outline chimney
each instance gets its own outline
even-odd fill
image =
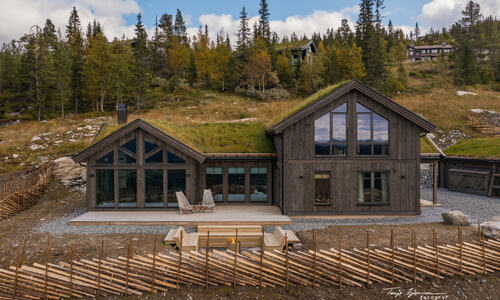
[[[127,108],[126,104],[118,104],[118,123],[119,125],[128,123],[127,122]]]
[[[446,42],[444,40],[442,43],[442,46],[446,46]]]

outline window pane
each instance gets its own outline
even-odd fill
[[[333,145],[332,146],[332,155],[342,156],[346,156],[347,154],[347,144],[335,144]]]
[[[122,151],[118,150],[118,163],[121,164],[131,164],[136,163],[136,159],[130,156]]]
[[[161,150],[159,151],[147,158],[146,158],[145,162],[149,164],[158,163],[162,163],[163,161],[163,151]]]
[[[341,105],[334,109],[332,112],[337,112],[335,113],[343,112],[343,113],[347,112],[347,103],[345,103]]]
[[[385,143],[374,143],[373,147],[374,155],[388,155],[389,153],[389,144]]]
[[[126,149],[135,154],[137,153],[136,148],[137,148],[136,141],[136,137],[128,142],[122,145],[122,147]]]
[[[163,207],[163,170],[159,169],[155,170],[149,169],[145,169],[145,207]]]
[[[137,170],[118,170],[119,192],[118,207],[137,207],[137,196],[136,198],[137,190]]]
[[[364,106],[358,103],[356,103],[356,112],[371,112],[371,110],[370,110]]]
[[[175,193],[181,191],[186,195],[186,177],[185,170],[167,170],[168,188],[168,207],[178,207],[177,197]]]
[[[371,155],[372,153],[372,145],[370,144],[358,144],[358,154],[361,155]]]
[[[377,204],[388,204],[388,172],[359,172],[358,175],[358,203]]]
[[[386,119],[377,114],[373,113],[373,140],[376,142],[388,142],[389,140],[389,121]]]
[[[316,172],[314,176],[315,186],[315,193],[314,204],[330,204],[331,202],[330,191],[330,173],[328,172]]]
[[[371,119],[370,114],[358,114],[357,117],[357,123],[358,129],[357,127],[358,135],[357,133],[358,138],[358,142],[369,142],[371,141],[371,137],[370,120]]]
[[[228,201],[233,202],[241,202],[245,201],[245,168],[228,168]]]
[[[335,142],[345,142],[346,140],[346,114],[333,114],[332,117],[332,141]]]
[[[223,169],[219,167],[209,167],[211,168],[206,168],[206,189],[210,189],[212,193],[214,201],[215,202],[223,202]]]
[[[96,169],[96,207],[114,207],[114,170],[110,169],[111,170]]]
[[[159,146],[146,138],[144,141],[145,143],[145,153],[148,153],[154,150],[159,147]]]
[[[267,168],[250,168],[250,201],[255,202],[267,202]]]
[[[167,155],[167,162],[170,163],[185,164],[186,162],[185,160],[181,158],[170,152],[168,152]]]
[[[330,144],[324,144],[316,143],[315,146],[315,154],[318,155],[330,155]]]
[[[96,162],[98,164],[113,164],[114,160],[114,151],[111,151],[111,152],[98,159]]]
[[[388,188],[387,173],[385,172],[374,172],[374,181],[373,194],[374,192],[373,199],[374,203],[387,203],[388,201]]]
[[[315,121],[315,145],[329,143],[330,135],[330,114],[328,113],[316,120]],[[325,154],[325,153],[320,150],[325,150],[323,149],[316,147],[318,152],[315,153],[321,155]],[[329,150],[328,148],[328,153],[326,153],[327,155],[329,154]]]

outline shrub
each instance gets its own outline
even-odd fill
[[[250,89],[246,90],[245,95],[262,100],[266,101],[273,100],[279,100],[284,99],[289,97],[289,94],[287,90],[279,88],[270,88],[272,89],[268,89],[263,92],[259,90],[255,89]]]
[[[239,118],[242,119],[250,118],[250,113],[247,111],[243,111],[239,113]]]

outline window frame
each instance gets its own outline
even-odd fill
[[[331,206],[333,202],[332,177],[332,172],[328,170],[315,170],[313,176],[314,195],[313,200],[313,206]],[[328,175],[328,199],[329,199],[328,203],[322,203],[316,202],[316,183],[317,177],[316,179],[316,174],[321,174]],[[321,179],[326,180],[325,178],[321,178]]]
[[[390,157],[391,153],[390,148],[390,131],[391,125],[389,119],[376,112],[362,104],[356,101],[355,121],[356,127],[356,149],[355,153],[356,157],[360,158],[367,157]],[[387,121],[387,134],[388,132],[387,142],[380,143],[374,141],[374,113]],[[359,135],[358,116],[360,115],[369,115],[370,119],[370,142],[359,142]],[[374,144],[380,144],[387,145],[388,153],[386,154],[374,154]],[[370,145],[371,153],[369,154],[360,154],[360,145]],[[357,107],[358,104],[366,108],[370,112],[358,112]]]
[[[360,189],[359,188],[359,182],[358,178],[360,173],[370,173],[370,202],[360,202],[358,201],[359,197],[359,194],[356,195],[356,206],[389,206],[390,204],[390,171],[388,170],[360,170],[356,172],[357,192],[359,193]],[[373,201],[374,195],[374,187],[375,177],[374,173],[378,173],[377,172],[381,173],[385,173],[387,177],[387,192],[386,190],[387,197],[387,201],[385,202],[375,202]]]
[[[329,154],[316,154],[316,142],[315,138],[316,128],[315,123],[313,126],[313,132],[314,130],[313,139],[313,146],[314,156],[320,158],[344,158],[349,156],[349,138],[348,134],[349,114],[349,109],[350,105],[348,100],[330,109],[325,113],[318,117],[314,119],[314,123],[315,122],[321,118],[328,114],[329,118],[329,139],[328,144],[329,148]],[[345,136],[345,142],[333,142],[333,116],[335,115],[344,116],[345,122],[345,128],[344,132]],[[334,145],[345,145],[345,154],[333,154],[333,149]],[[346,112],[334,112],[334,110],[340,107],[345,104],[346,106]],[[327,143],[320,143],[326,145]]]

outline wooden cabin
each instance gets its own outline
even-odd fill
[[[74,161],[87,163],[87,210],[173,210],[178,208],[174,192],[183,191],[192,204],[201,202],[204,188],[211,189],[216,205],[236,205],[240,204],[273,205],[280,207],[283,213],[293,215],[328,214],[419,214],[420,134],[434,130],[432,124],[358,81],[354,80],[331,88],[307,99],[277,120],[274,125],[252,132],[252,136],[271,145],[261,151],[257,148],[252,152],[218,152],[199,143],[208,140],[217,140],[218,136],[207,136],[203,139],[189,139],[187,126],[185,132],[157,128],[156,123],[138,119],[118,129],[75,156]],[[210,134],[232,129],[232,135],[243,134],[243,130],[221,127]],[[225,144],[235,144],[244,139],[240,136]]]

